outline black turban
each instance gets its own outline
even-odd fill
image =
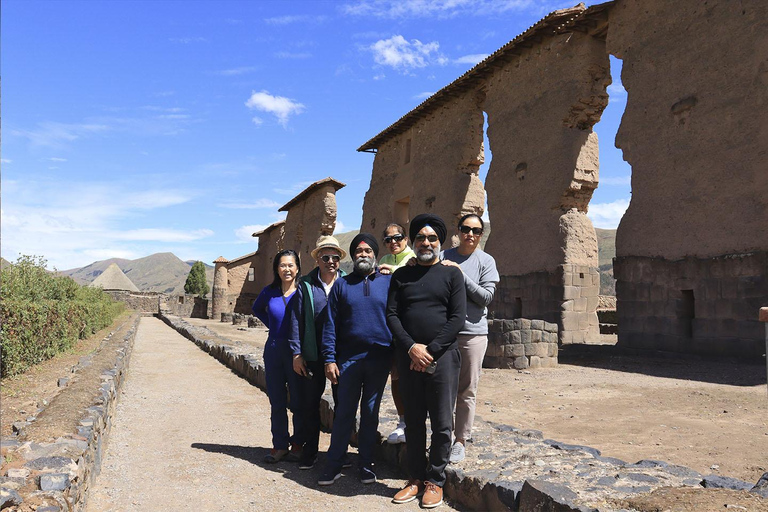
[[[378,257],[379,249],[378,243],[375,237],[368,233],[360,233],[355,236],[350,244],[350,248],[349,252],[351,257],[354,258],[355,251],[360,242],[364,241],[370,246],[373,251],[375,256]]]
[[[412,241],[414,241],[417,234],[427,225],[433,229],[437,235],[441,244],[445,242],[447,231],[444,221],[438,216],[433,214],[420,214],[410,221],[409,236]]]

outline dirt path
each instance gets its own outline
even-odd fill
[[[477,416],[484,420],[543,431],[544,436],[564,442],[591,446],[600,449],[606,455],[633,462],[643,459],[656,459],[690,467],[704,474],[718,474],[742,479],[754,484],[768,468],[768,398],[764,365],[711,360],[683,359],[679,360],[611,355],[610,347],[587,351],[581,356],[571,354],[581,352],[577,346],[561,353],[561,363],[557,368],[521,371],[483,369],[478,394]],[[260,353],[266,338],[266,330],[248,329],[210,320],[185,319],[193,324],[207,327],[253,353]],[[396,412],[387,396],[381,410],[381,421],[395,424]]]
[[[143,317],[137,334],[129,371],[118,407],[101,473],[89,495],[87,511],[204,510],[392,510],[391,497],[404,482],[388,468],[379,467],[380,482],[370,485],[360,484],[355,467],[347,470],[344,477],[332,487],[318,488],[316,484],[322,462],[311,471],[300,471],[294,463],[267,465],[260,462],[271,445],[269,429],[269,407],[266,395],[240,378],[157,319]],[[399,511],[420,510],[415,502],[397,507]],[[323,433],[321,451],[327,450],[328,436]],[[452,510],[446,505],[440,510]]]

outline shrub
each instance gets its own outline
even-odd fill
[[[15,264],[2,269],[0,276],[0,317],[2,321],[0,328],[0,375],[7,377],[21,373],[31,366],[72,348],[78,339],[82,339],[109,325],[124,309],[124,304],[115,301],[100,289],[80,286],[71,278],[56,275],[45,270],[46,262],[42,257],[21,256]]]

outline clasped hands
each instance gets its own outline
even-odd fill
[[[409,355],[411,359],[410,365],[410,369],[416,371],[425,372],[427,367],[434,361],[433,357],[428,351],[426,345],[417,343],[414,343],[409,351]]]

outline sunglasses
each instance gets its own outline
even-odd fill
[[[383,239],[383,240],[385,244],[388,244],[394,241],[398,243],[405,239],[405,236],[400,234],[396,234],[398,235],[388,236]]]
[[[320,259],[326,263],[333,261],[334,262],[339,262],[340,260],[340,256],[338,255],[323,255]]]
[[[430,243],[434,243],[438,241],[440,238],[436,235],[429,235],[419,234],[415,236],[415,241],[418,242],[422,242],[425,240],[429,241]]]
[[[471,227],[464,225],[463,225],[459,227],[460,232],[464,234],[468,234],[471,232],[474,236],[479,236],[483,234],[483,228],[477,227]]]

